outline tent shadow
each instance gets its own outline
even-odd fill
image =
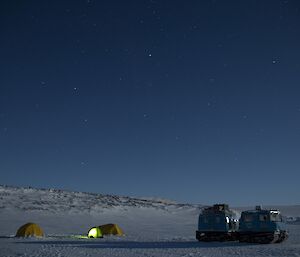
[[[85,241],[77,240],[57,241],[51,240],[53,241],[29,241],[17,242],[15,243],[28,244],[41,244],[60,245],[64,245],[67,247],[94,248],[92,249],[170,249],[193,248],[213,248],[234,247],[238,247],[249,245],[247,244],[243,244],[236,242],[212,242],[206,243],[208,242],[188,241],[107,241],[101,242],[98,240]]]
[[[104,248],[117,249],[171,249],[192,248],[209,248],[226,247],[230,247],[237,246],[240,244],[234,243],[202,243],[195,241],[178,242],[174,241],[174,242],[170,241],[162,242],[161,241],[155,242],[143,242],[125,241],[123,242],[104,242],[106,243],[95,245],[97,244],[91,245],[81,245],[78,247],[89,248],[99,248],[106,249]]]

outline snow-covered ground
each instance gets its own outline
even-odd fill
[[[67,256],[192,256],[300,256],[300,225],[288,225],[290,236],[288,240],[282,244],[264,245],[242,244],[236,242],[214,243],[200,243],[195,240],[195,232],[197,225],[197,217],[202,207],[201,205],[179,204],[166,200],[142,199],[115,196],[53,190],[45,190],[26,188],[17,188],[0,186],[0,256]],[[101,225],[107,223],[116,223],[124,230],[126,237],[107,237],[103,239],[73,239],[70,235],[86,234],[89,228],[96,225]],[[26,222],[34,222],[39,224],[44,230],[46,237],[41,239],[32,238],[28,239],[13,238],[18,228]],[[284,215],[294,217],[300,217],[300,206],[281,206]]]

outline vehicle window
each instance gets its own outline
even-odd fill
[[[253,221],[253,215],[249,214],[245,214],[244,216],[243,214],[243,219],[245,222],[249,222]]]
[[[266,222],[268,218],[269,217],[265,214],[260,214],[259,217],[259,221]]]
[[[281,214],[280,216],[278,213],[271,213],[270,216],[270,220],[272,221],[281,222],[282,220]]]

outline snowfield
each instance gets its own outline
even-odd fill
[[[300,256],[300,225],[288,225],[290,236],[286,242],[279,244],[265,245],[243,244],[237,242],[213,243],[201,243],[195,240],[195,233],[198,215],[203,206],[187,204],[178,204],[167,200],[143,199],[125,197],[46,189],[19,188],[0,186],[0,256],[41,256],[45,257],[52,256],[136,256],[217,256]],[[102,239],[80,239],[72,238],[72,235],[86,234],[90,227],[106,223],[117,223],[124,231],[127,236],[119,237],[106,237]],[[13,237],[20,226],[28,222],[34,222],[40,225],[46,234],[45,238],[30,238],[26,239]],[[285,216],[294,217],[300,217],[300,206],[280,206],[279,208]],[[237,212],[243,210],[239,208]]]

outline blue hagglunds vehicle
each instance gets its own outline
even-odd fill
[[[228,204],[216,204],[211,207],[205,208],[199,216],[198,225],[198,229],[196,232],[196,238],[200,241],[227,241],[238,240],[237,236],[238,224],[238,220],[236,217],[234,212],[230,210]]]
[[[283,223],[281,213],[277,210],[263,210],[260,206],[256,206],[255,210],[244,211],[241,213],[241,217],[239,221],[239,242],[260,243],[279,243],[288,238],[288,234]]]

